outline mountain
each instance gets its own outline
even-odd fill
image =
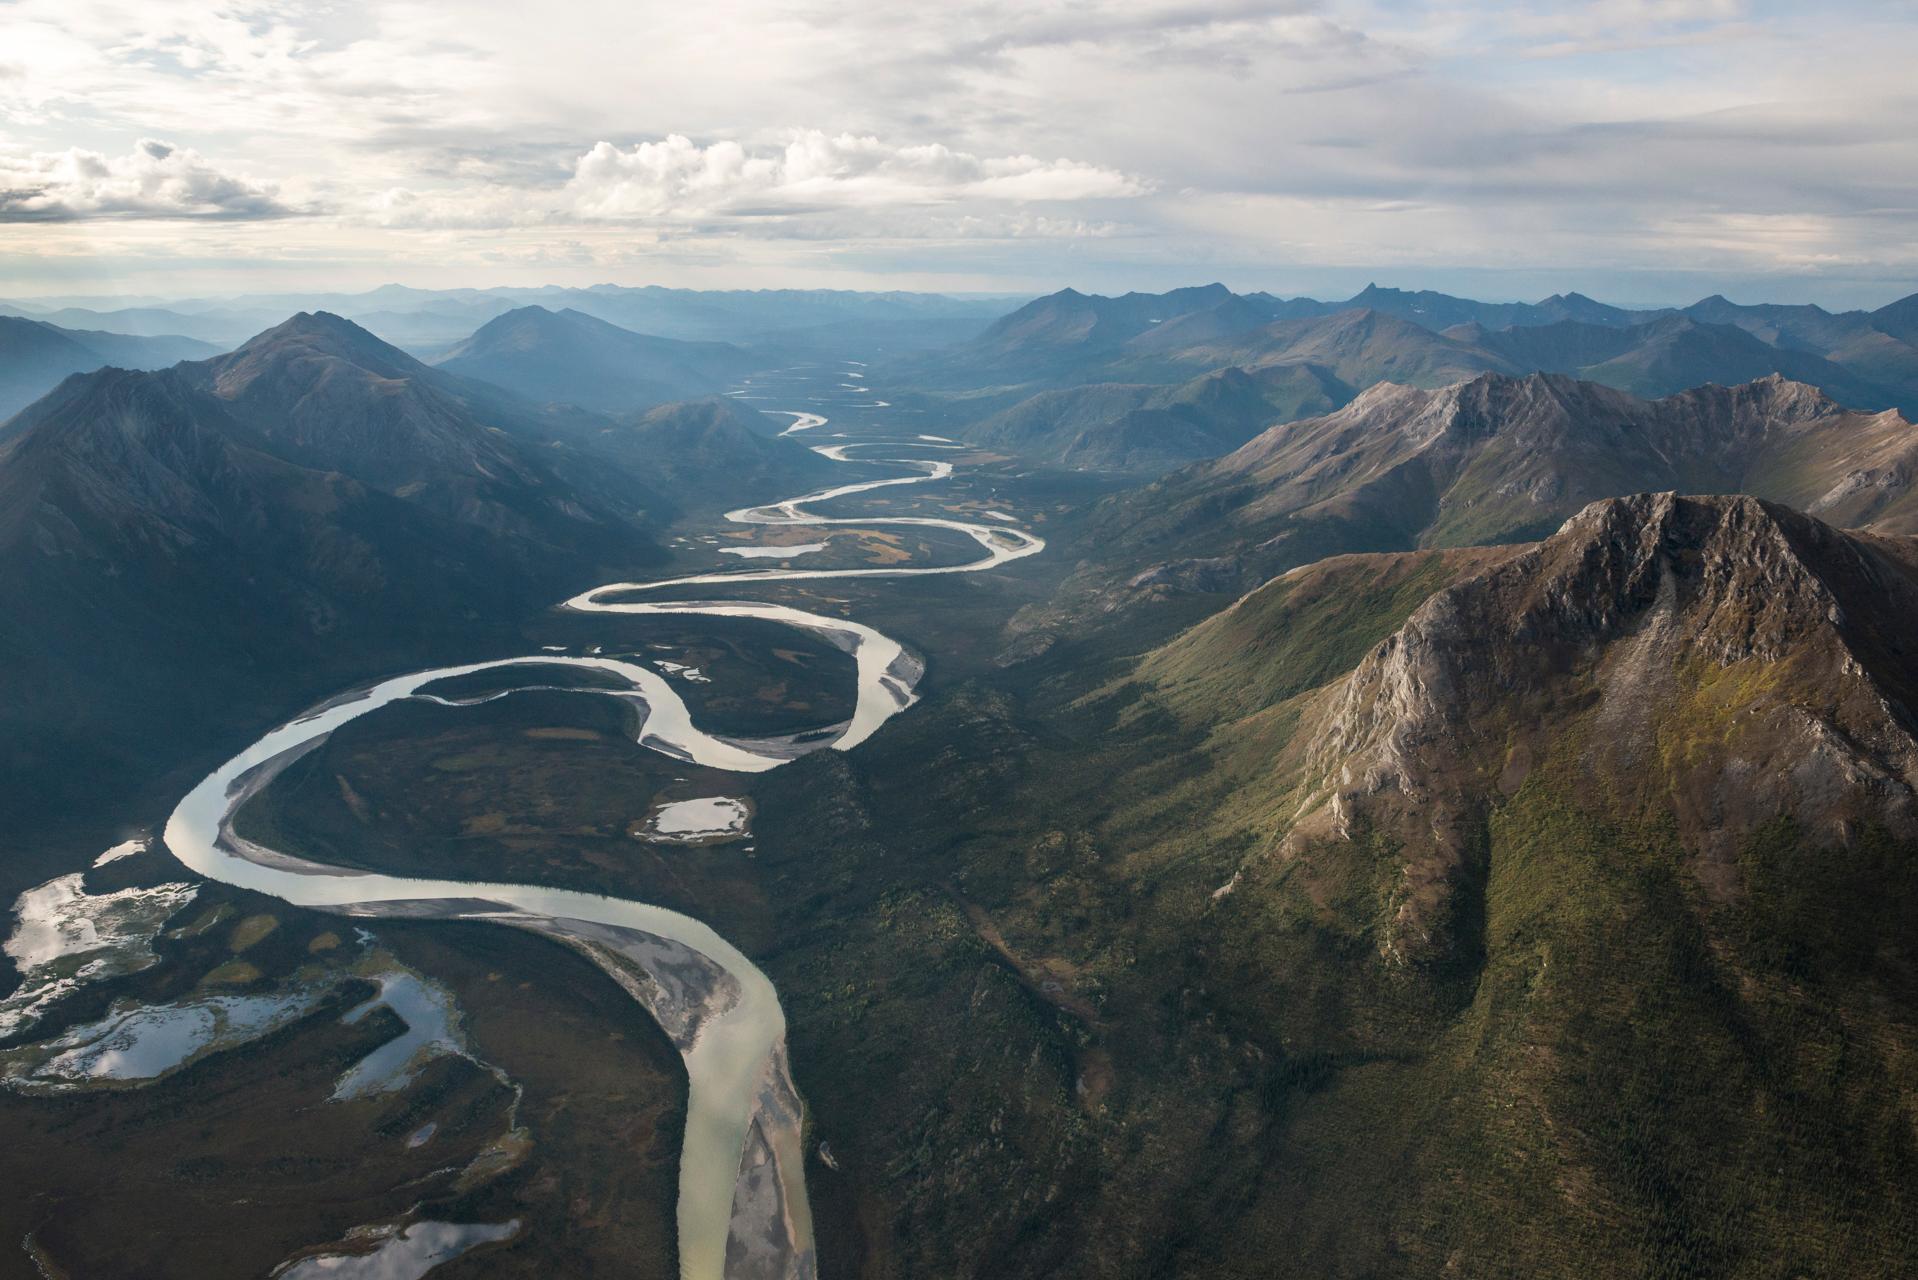
[[[971,350],[983,356],[1016,357],[1050,349],[1095,353],[1113,350],[1160,324],[1175,321],[1189,313],[1227,307],[1240,311],[1247,303],[1217,283],[1160,294],[1131,293],[1115,298],[1083,294],[1070,288],[1031,302],[994,323],[970,345]]]
[[[1561,321],[1628,327],[1654,318],[1656,313],[1617,307],[1597,301],[1577,292],[1551,295],[1534,305],[1529,317],[1532,324],[1557,323]]]
[[[1913,294],[1870,313],[1870,319],[1873,327],[1890,336],[1908,344],[1918,345],[1918,294]]]
[[[1062,361],[1076,367],[1100,360],[1166,355],[1186,364],[1203,364],[1215,354],[1265,352],[1269,361],[1308,358],[1284,353],[1285,346],[1319,330],[1314,322],[1336,321],[1335,329],[1360,324],[1389,327],[1396,341],[1406,342],[1410,332],[1433,333],[1462,324],[1477,324],[1489,331],[1566,321],[1625,326],[1643,321],[1647,314],[1606,306],[1577,294],[1557,295],[1539,304],[1484,303],[1429,291],[1411,292],[1371,285],[1344,302],[1278,298],[1262,293],[1239,295],[1218,284],[1157,294],[1134,293],[1112,298],[1066,290],[1034,301],[1000,319],[971,343],[948,354],[940,367],[955,376],[970,368],[974,386],[993,380],[1022,380],[1056,373]],[[1336,320],[1366,314],[1376,318]]]
[[[229,347],[296,311],[328,311],[352,320],[390,341],[422,355],[444,351],[496,316],[527,305],[573,309],[634,331],[687,340],[714,340],[830,353],[854,345],[897,352],[963,341],[1003,313],[1011,300],[997,296],[955,297],[933,294],[831,290],[748,290],[720,291],[614,286],[427,290],[389,285],[358,293],[314,292],[164,300],[151,298],[73,299],[10,306],[13,312],[73,328],[105,329],[132,334],[182,334]]]
[[[1735,326],[1753,334],[1769,345],[1822,353],[1838,346],[1861,330],[1870,328],[1870,318],[1861,312],[1835,314],[1815,305],[1737,304],[1720,295],[1712,295],[1682,309],[1682,314],[1707,323]]]
[[[842,1230],[889,1275],[1270,1276],[1435,1276],[1627,1277],[1840,1271],[1887,1278],[1911,1272],[1917,1160],[1908,1136],[1918,967],[1917,701],[1918,544],[1850,532],[1749,497],[1603,499],[1531,544],[1343,556],[1294,570],[1137,664],[1060,662],[1037,678],[958,682],[929,694],[929,715],[899,717],[873,752],[823,753],[768,778],[755,876],[774,907],[772,973],[811,1072],[814,1115],[859,1203],[887,1208]],[[969,1159],[928,1171],[922,1154],[972,1137]],[[844,972],[886,975],[849,1002]]]
[[[969,339],[1004,312],[1011,301],[1003,296],[951,296],[900,291],[871,292],[785,289],[718,291],[600,285],[582,289],[551,288],[495,291],[520,302],[573,308],[630,330],[685,340],[715,340],[819,356],[841,352],[894,354],[943,346]]]
[[[1330,310],[1368,309],[1391,315],[1437,331],[1464,324],[1476,324],[1493,331],[1550,324],[1568,320],[1591,324],[1625,327],[1644,323],[1656,314],[1603,304],[1578,293],[1556,294],[1537,303],[1489,303],[1426,290],[1407,291],[1370,284],[1364,290]]]
[[[1534,308],[1524,303],[1484,303],[1427,290],[1407,291],[1370,284],[1347,301],[1341,309],[1370,310],[1408,321],[1436,331],[1466,323],[1477,323],[1494,330],[1534,322]]]
[[[298,315],[224,356],[150,373],[110,369],[74,376],[9,422],[0,443],[0,684],[10,768],[56,797],[117,763],[143,759],[162,741],[203,742],[235,720],[257,719],[341,683],[435,656],[457,657],[510,643],[522,618],[609,574],[644,574],[665,559],[654,536],[673,487],[735,474],[739,461],[720,450],[651,467],[552,437],[617,428],[611,420],[542,412],[494,388],[431,369],[335,315]]]
[[[1173,299],[1182,296],[1185,302],[1202,304],[1195,309],[1179,311],[1166,320],[1154,314],[1123,341],[1126,353],[1137,355],[1179,350],[1226,341],[1284,317],[1275,314],[1284,304],[1258,295],[1244,296],[1211,292],[1220,285],[1201,291],[1182,291],[1182,295],[1162,295],[1146,308],[1157,313],[1173,312],[1180,304]]]
[[[514,309],[490,321],[434,363],[442,370],[488,381],[535,402],[557,401],[605,411],[630,410],[717,393],[756,363],[744,350],[726,344],[687,342],[638,334],[570,308],[555,312],[536,305]]]
[[[981,416],[1000,411],[1039,390],[1095,383],[1184,383],[1199,374],[1232,366],[1253,370],[1280,365],[1313,366],[1306,379],[1358,388],[1385,377],[1437,385],[1488,369],[1508,370],[1501,356],[1376,310],[1303,307],[1264,295],[1234,295],[1220,284],[1201,288],[1107,298],[1067,290],[1036,301],[1003,318],[974,341],[943,352],[904,360],[884,370],[888,384],[968,393],[946,401],[947,411]]]
[[[1325,316],[1281,321],[1242,331],[1223,340],[1169,348],[1141,342],[1127,347],[1133,359],[1119,367],[1148,371],[1160,366],[1203,368],[1236,365],[1250,369],[1284,365],[1309,365],[1355,389],[1385,380],[1435,387],[1488,370],[1516,371],[1497,353],[1380,311],[1346,309]]]
[[[600,428],[591,444],[593,452],[644,475],[676,510],[724,510],[829,484],[845,470],[796,440],[777,438],[778,423],[732,398],[720,396],[659,406]]]
[[[1117,298],[1085,294],[1069,288],[1030,302],[999,319],[970,341],[945,350],[903,359],[887,378],[910,385],[951,388],[1059,384],[1084,380],[1121,355],[1129,343],[1164,325],[1189,325],[1195,341],[1210,340],[1271,319],[1270,307],[1278,302],[1265,295],[1239,296],[1217,283],[1158,294],[1132,292]]]
[[[66,328],[142,337],[184,337],[222,348],[230,347],[256,329],[258,325],[217,313],[200,313],[180,308],[147,306],[106,309],[73,306],[33,312],[31,318]]]
[[[1147,384],[1099,384],[1042,392],[964,430],[967,441],[1029,459],[1087,470],[1159,472],[1188,461],[1228,452],[1273,423],[1328,411],[1350,400],[1351,390],[1315,365],[1295,365],[1246,370],[1230,366],[1171,387]]]
[[[1236,293],[1218,286],[1108,298],[1067,290],[1036,300],[1000,319],[975,340],[936,353],[902,359],[884,371],[892,386],[924,390],[952,426],[996,413],[1037,390],[1084,383],[1181,381],[1210,368],[1309,362],[1357,390],[1382,379],[1432,386],[1479,372],[1565,372],[1643,395],[1659,396],[1709,381],[1728,385],[1773,373],[1811,383],[1850,405],[1918,412],[1918,313],[1898,302],[1875,313],[1831,313],[1815,306],[1739,305],[1715,295],[1681,310],[1646,311],[1612,307],[1576,293],[1554,295],[1537,303],[1487,303],[1429,291],[1407,291],[1371,285],[1343,303]]]
[[[1487,375],[1437,390],[1378,384],[1333,414],[1271,428],[1229,455],[1176,472],[1144,488],[1108,499],[1090,515],[1080,536],[1101,563],[1025,625],[1048,632],[1068,617],[1196,593],[1238,592],[1298,565],[1336,554],[1522,541],[1540,535],[1592,500],[1652,489],[1751,493],[1798,506],[1840,523],[1890,533],[1918,533],[1918,430],[1892,410],[1872,415],[1843,408],[1812,388],[1774,376],[1736,387],[1705,386],[1653,402],[1560,375]]]
[[[0,452],[0,732],[13,789],[8,808],[78,804],[109,775],[164,750],[201,749],[233,724],[270,717],[342,683],[435,654],[461,654],[501,644],[519,617],[547,603],[570,582],[586,583],[597,558],[639,569],[661,558],[647,536],[629,525],[587,529],[563,546],[542,535],[552,528],[495,519],[497,509],[442,510],[329,469],[293,461],[204,385],[203,372],[184,366],[157,372],[107,370],[76,376],[15,419]]]
[[[593,554],[612,548],[623,534],[612,533],[633,518],[637,491],[630,484],[561,483],[553,472],[562,461],[543,448],[544,414],[500,389],[429,367],[339,316],[302,313],[248,341],[230,354],[184,368],[193,384],[260,435],[278,455],[307,468],[335,470],[452,519],[490,527],[571,552]]]
[[[914,403],[952,432],[1040,463],[1087,469],[1147,472],[1225,445],[1240,429],[1230,415],[1210,425],[1195,413],[1161,414],[1196,374],[1238,368],[1278,386],[1280,368],[1291,390],[1270,396],[1270,423],[1338,407],[1361,389],[1383,382],[1433,389],[1482,374],[1561,373],[1652,399],[1710,383],[1729,386],[1775,375],[1816,387],[1839,402],[1864,410],[1918,408],[1918,349],[1866,322],[1861,313],[1835,316],[1814,307],[1739,307],[1718,297],[1682,312],[1629,312],[1568,293],[1534,304],[1489,306],[1442,295],[1370,287],[1353,300],[1390,308],[1340,306],[1327,312],[1212,287],[1105,299],[1068,290],[1028,303],[967,345],[886,369],[888,383],[923,389]],[[1270,319],[1281,308],[1306,314]]]
[[[1918,910],[1918,653],[1906,642],[1918,613],[1918,542],[1847,532],[1759,499],[1654,494],[1596,502],[1534,547],[1350,557],[1286,574],[1146,660],[1135,687],[1204,734],[1202,750],[1153,737],[1099,791],[1143,837],[1095,827],[1109,877],[1084,897],[1121,896],[1151,929],[1102,922],[1086,950],[1119,952],[1142,972],[1173,947],[1143,938],[1206,938],[1176,979],[1214,1024],[1312,1079],[1278,1089],[1279,1130],[1263,1157],[1289,1174],[1244,1185],[1232,1232],[1295,1241],[1302,1272],[1342,1274],[1336,1259],[1389,1256],[1394,1274],[1739,1274],[1762,1257],[1815,1273],[1815,1256],[1835,1248],[1860,1272],[1891,1276],[1909,1267],[1905,1181],[1916,1170],[1890,1096],[1908,1089]],[[1390,1224],[1450,1222],[1441,1239]],[[1861,1232],[1850,1205],[1886,1206]],[[1132,1007],[1150,995],[1111,991],[1107,1007]],[[1100,964],[1086,983],[1125,980]]]
[[[1771,345],[1749,330],[1731,323],[1707,322],[1689,314],[1671,314],[1630,328],[1565,321],[1548,325],[1510,328],[1494,333],[1478,329],[1451,329],[1447,335],[1492,351],[1516,370],[1568,373],[1641,396],[1658,397],[1710,382],[1728,385],[1776,374],[1816,386],[1837,400],[1862,409],[1882,409],[1898,403],[1897,393],[1809,350]]]
[[[117,333],[68,330],[39,320],[0,315],[0,422],[51,390],[68,375],[110,366],[138,369],[160,368],[177,362],[216,354],[218,347],[179,336],[143,337]]]
[[[1307,818],[1287,833],[1289,847],[1350,838],[1362,827],[1395,841],[1408,862],[1401,904],[1380,947],[1402,958],[1463,945],[1442,929],[1486,804],[1491,779],[1509,795],[1533,769],[1549,770],[1554,750],[1581,720],[1594,730],[1579,766],[1596,789],[1625,815],[1666,803],[1704,895],[1723,901],[1747,889],[1738,853],[1763,826],[1784,821],[1808,845],[1843,848],[1875,825],[1906,841],[1918,835],[1918,743],[1913,737],[1918,661],[1901,640],[1918,614],[1918,541],[1856,536],[1752,497],[1688,498],[1662,494],[1602,501],[1582,510],[1540,547],[1439,593],[1419,607],[1393,639],[1371,650],[1302,736]]]

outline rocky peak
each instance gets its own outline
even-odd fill
[[[1686,497],[1664,492],[1600,501],[1581,509],[1549,539],[1499,567],[1435,594],[1326,696],[1304,751],[1306,798],[1283,846],[1289,852],[1369,826],[1399,843],[1405,870],[1387,951],[1405,959],[1437,940],[1456,873],[1471,855],[1486,809],[1570,734],[1585,734],[1588,769],[1603,792],[1677,804],[1681,827],[1715,892],[1737,892],[1730,866],[1740,841],[1761,822],[1787,814],[1820,840],[1849,841],[1861,816],[1918,832],[1918,750],[1907,700],[1918,679],[1918,656],[1904,653],[1897,629],[1918,610],[1918,553],[1908,542],[1854,537],[1783,507],[1748,497]]]
[[[210,407],[173,371],[146,372],[109,368],[71,376],[46,398],[18,417],[13,425],[20,458],[53,449],[76,454],[108,455],[176,449],[197,432]],[[216,411],[220,426],[236,431],[238,426]]]
[[[1730,386],[1707,384],[1672,397],[1675,402],[1714,403],[1726,406],[1736,421],[1765,420],[1773,423],[1792,422],[1839,415],[1848,412],[1818,388],[1774,372],[1749,382]]]
[[[297,351],[359,361],[370,360],[397,365],[418,364],[412,358],[352,321],[331,312],[298,312],[281,323],[254,336],[235,350],[234,355]]]
[[[1498,435],[1550,428],[1559,433],[1574,433],[1581,423],[1609,419],[1629,410],[1633,403],[1628,396],[1560,374],[1536,373],[1520,377],[1489,372],[1438,391],[1409,431],[1416,439],[1431,440],[1442,435],[1466,443]]]

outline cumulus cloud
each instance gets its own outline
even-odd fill
[[[263,219],[285,216],[293,211],[279,201],[274,187],[227,174],[206,161],[198,152],[150,138],[140,140],[129,153],[115,157],[79,148],[17,156],[0,155],[0,221],[69,221],[93,218]]]
[[[1020,155],[984,158],[939,144],[893,146],[876,137],[808,130],[795,133],[781,149],[754,152],[735,140],[722,140],[702,147],[681,134],[623,149],[603,140],[579,158],[565,192],[569,208],[591,219],[638,219],[779,214],[826,208],[938,205],[971,200],[1025,202],[1131,198],[1148,192],[1149,184],[1136,176],[1085,162]]]

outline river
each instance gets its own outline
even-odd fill
[[[472,672],[527,667],[532,688],[538,668],[581,666],[612,676],[624,687],[579,692],[625,699],[637,708],[639,744],[672,757],[734,772],[762,772],[816,749],[851,750],[914,702],[921,664],[897,641],[863,624],[770,603],[743,600],[651,601],[627,597],[671,587],[979,572],[1040,551],[1044,540],[1017,528],[930,517],[829,517],[807,508],[881,488],[937,482],[953,475],[954,463],[914,456],[864,457],[867,450],[960,448],[947,440],[861,440],[812,448],[827,459],[895,464],[908,474],[823,489],[780,502],[732,511],[725,518],[740,525],[931,527],[964,533],[987,553],[979,560],[949,566],[747,570],[698,574],[647,583],[607,583],[562,602],[561,610],[626,615],[689,615],[770,620],[824,636],[855,659],[856,708],[845,724],[780,739],[728,739],[705,733],[667,680],[646,666],[612,657],[545,653],[407,673],[340,695],[262,737],[214,771],[182,799],[165,825],[165,841],[176,857],[202,876],[311,908],[349,915],[490,921],[551,936],[587,955],[647,1009],[683,1054],[689,1081],[688,1113],[680,1166],[677,1218],[681,1273],[685,1280],[810,1280],[817,1270],[805,1184],[800,1101],[787,1064],[784,1015],[772,982],[738,950],[698,919],[645,903],[536,886],[396,877],[325,866],[256,844],[233,830],[234,814],[287,767],[350,721],[406,698],[435,698],[428,685]],[[787,437],[828,424],[822,414],[791,410]]]

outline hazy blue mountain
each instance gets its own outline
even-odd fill
[[[14,798],[83,795],[102,773],[150,751],[155,733],[184,749],[249,711],[288,710],[334,686],[434,652],[464,652],[503,642],[518,618],[611,565],[640,571],[662,558],[651,536],[543,472],[522,468],[491,485],[470,469],[508,461],[442,423],[444,474],[417,451],[408,470],[413,482],[394,491],[308,460],[311,443],[275,439],[247,419],[263,402],[297,403],[298,389],[253,387],[253,401],[222,397],[203,369],[187,365],[153,373],[110,369],[75,376],[15,418],[0,449],[0,734],[7,770],[25,789]],[[349,436],[397,424],[378,418],[341,426]],[[260,378],[298,378],[297,371],[261,370]]]
[[[1870,313],[1872,324],[1881,331],[1906,343],[1918,344],[1918,294],[1913,294]]]
[[[1728,323],[1707,323],[1688,314],[1674,313],[1628,328],[1565,321],[1550,325],[1510,328],[1491,334],[1473,325],[1446,331],[1448,335],[1495,352],[1515,369],[1568,373],[1642,396],[1659,397],[1707,383],[1732,384],[1775,374],[1817,386],[1848,407],[1877,410],[1905,402],[1899,393],[1811,351],[1770,345],[1750,329]]]
[[[950,423],[976,422],[1009,409],[1039,390],[1114,383],[1178,384],[1205,370],[1310,365],[1317,376],[1359,390],[1381,380],[1432,388],[1478,373],[1564,372],[1642,395],[1659,396],[1709,382],[1731,385],[1774,373],[1819,386],[1844,403],[1868,410],[1890,406],[1918,412],[1918,348],[1904,339],[1902,302],[1875,313],[1831,313],[1805,306],[1742,306],[1712,297],[1681,311],[1631,311],[1575,294],[1558,294],[1535,304],[1488,304],[1427,291],[1409,292],[1372,285],[1343,304],[1232,293],[1221,285],[1108,298],[1067,289],[1014,309],[971,341],[890,363],[883,372],[893,386],[922,390]]]
[[[434,363],[440,369],[488,381],[536,402],[563,402],[606,411],[633,410],[719,392],[757,364],[754,356],[730,344],[689,342],[639,334],[573,309],[554,311],[535,305],[518,308],[490,321]]]
[[[68,375],[109,366],[137,369],[153,369],[214,354],[220,349],[211,344],[175,335],[144,337],[122,333],[65,329],[41,320],[0,315],[0,422],[51,390]]]
[[[837,352],[855,344],[904,351],[965,340],[1008,309],[1004,296],[960,297],[923,293],[826,290],[759,290],[713,291],[604,285],[581,288],[561,286],[431,290],[388,284],[362,293],[314,292],[168,300],[145,298],[92,302],[64,301],[56,306],[17,303],[1,308],[69,327],[103,329],[138,335],[181,334],[230,347],[297,311],[326,311],[355,321],[390,342],[424,355],[440,355],[495,316],[529,305],[575,310],[638,332],[688,340],[746,343],[761,347]]]

